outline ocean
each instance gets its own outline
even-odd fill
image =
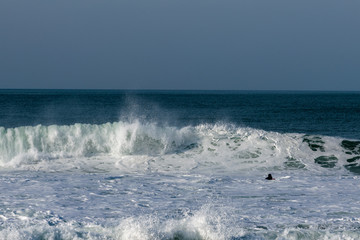
[[[0,90],[0,239],[57,239],[187,240],[334,239],[360,239],[360,92],[222,91],[38,90]],[[271,173],[275,180],[264,180]]]

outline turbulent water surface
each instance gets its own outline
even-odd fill
[[[1,90],[0,98],[0,239],[187,239],[231,240],[248,239],[360,239],[360,196],[359,192],[360,170],[360,93],[294,92],[232,92],[170,91],[107,91]],[[264,179],[270,172],[276,180],[268,182]]]

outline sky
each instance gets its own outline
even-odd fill
[[[360,91],[360,0],[181,0],[0,0],[0,88],[71,89],[142,89],[197,90],[289,90]]]

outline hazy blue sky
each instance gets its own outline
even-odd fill
[[[289,90],[360,90],[360,0],[217,0],[20,0],[0,0],[0,88],[64,88],[169,89]]]

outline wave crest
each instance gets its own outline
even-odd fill
[[[155,123],[127,122],[120,121],[98,125],[84,124],[77,124],[65,126],[52,125],[48,126],[39,125],[33,127],[29,126],[14,128],[0,128],[0,166],[10,168],[27,165],[36,165],[40,162],[54,165],[56,161],[59,166],[65,163],[64,158],[73,168],[78,168],[82,161],[86,164],[93,164],[90,168],[110,159],[108,169],[115,168],[126,171],[216,171],[227,172],[246,171],[259,169],[268,171],[305,169],[315,171],[344,170],[360,174],[360,141],[346,140],[340,138],[292,133],[283,134],[256,129],[240,127],[229,124],[202,124],[195,126],[177,127],[160,125]]]
[[[34,162],[44,159],[52,159],[76,157],[88,157],[102,155],[118,156],[127,155],[153,155],[164,154],[181,149],[197,141],[197,137],[189,127],[182,128],[168,127],[160,127],[154,123],[142,124],[137,121],[132,123],[120,122],[108,123],[100,125],[82,124],[77,124],[66,126],[60,126],[56,125],[46,126],[41,125],[35,126],[27,126],[15,128],[0,128],[0,162],[3,164],[13,161],[17,162],[21,161]]]

